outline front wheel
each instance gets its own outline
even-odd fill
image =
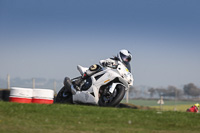
[[[99,106],[110,106],[114,107],[118,105],[121,101],[123,98],[125,94],[125,87],[119,84],[120,85],[117,85],[113,93],[114,94],[110,94],[106,93],[107,94],[102,93],[99,99]]]

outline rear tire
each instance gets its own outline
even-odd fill
[[[70,89],[65,86],[64,85],[58,93],[55,99],[54,103],[68,103],[72,104],[73,102],[72,97],[72,93],[68,90],[66,89]]]
[[[106,102],[104,99],[105,96],[103,95],[100,96],[99,101],[99,106],[110,106],[114,107],[118,105],[120,103],[123,98],[125,94],[125,87],[121,85],[117,85],[115,89],[116,89],[117,93],[116,96],[111,100],[113,101]]]

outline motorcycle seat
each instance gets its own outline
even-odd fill
[[[79,65],[78,64],[77,68],[81,74],[82,76],[86,71],[87,70],[89,69],[87,67],[83,67]]]

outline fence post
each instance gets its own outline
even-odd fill
[[[56,95],[56,81],[54,81],[54,92]]]
[[[10,91],[10,75],[8,73],[7,78],[7,87]]]
[[[32,81],[32,87],[34,90],[35,86],[35,78],[33,78]]]
[[[163,100],[163,96],[161,94],[160,101],[160,109],[162,112],[163,107],[162,109]]]
[[[178,110],[177,109],[177,90],[175,90],[175,104],[174,111]]]

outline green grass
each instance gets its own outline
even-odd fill
[[[191,101],[176,101],[176,102],[173,100],[164,100],[164,106],[163,104],[161,108],[159,104],[157,104],[157,101],[159,100],[141,100],[135,99],[137,100],[129,100],[129,103],[136,105],[144,106],[148,106],[152,108],[159,109],[159,110],[161,109],[165,111],[178,111],[185,112],[187,108],[188,109],[189,108],[197,102]],[[124,100],[121,102],[125,103],[126,101]]]
[[[184,112],[189,108],[197,102],[191,101],[176,101],[176,102],[173,100],[164,100],[164,106],[163,104],[161,108],[159,104],[157,104],[157,100],[140,100],[136,99],[138,100],[129,100],[129,103],[131,103],[135,105],[146,106],[148,106],[152,108],[158,109],[161,110],[159,109],[166,111],[179,111]],[[125,99],[123,102],[125,103]]]
[[[187,112],[185,111],[193,105],[190,104],[188,105],[178,105],[176,106],[164,105],[162,107],[158,106],[152,106],[152,108],[161,109],[165,111],[176,111]]]
[[[96,132],[94,133],[117,132],[160,132],[164,133],[171,132],[199,132],[200,126],[199,122],[200,114],[181,112],[173,112],[171,111],[159,112],[155,110],[144,110],[111,108],[94,106],[69,105],[63,104],[42,105],[40,104],[25,104],[5,102],[0,102],[0,133],[59,133],[65,132],[70,133],[74,132],[77,133],[89,133]]]
[[[159,100],[141,100],[135,99],[137,100],[129,100],[129,103],[136,105],[145,106],[159,106],[159,104],[157,104],[157,101]],[[175,105],[173,106],[178,105],[192,105],[196,103],[197,102],[191,101],[176,101],[176,102],[173,100],[164,100],[164,106],[167,105],[167,106],[170,105],[172,106]],[[125,103],[127,101],[124,100],[121,102]]]

